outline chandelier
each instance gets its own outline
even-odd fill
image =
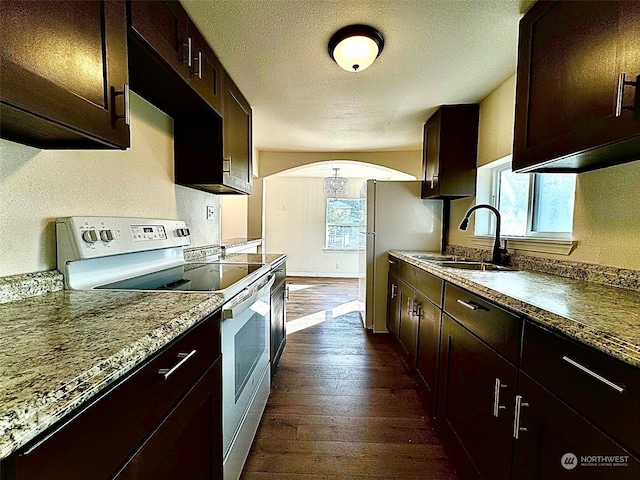
[[[334,176],[324,178],[323,186],[324,194],[335,198],[339,195],[345,195],[347,192],[348,181],[347,178],[338,177],[339,168],[333,168],[334,172]]]

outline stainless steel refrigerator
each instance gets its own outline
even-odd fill
[[[440,252],[442,247],[442,230],[443,200],[421,200],[420,195],[421,181],[388,181],[368,180],[366,186],[366,218],[360,223],[367,228],[360,235],[366,235],[366,248],[359,251],[359,309],[364,326],[376,333],[386,333],[388,263],[388,250],[408,250]],[[365,197],[365,188],[361,193]]]

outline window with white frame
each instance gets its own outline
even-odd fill
[[[489,203],[501,212],[501,235],[505,237],[525,237],[557,239],[571,239],[572,231],[576,178],[576,174],[557,174],[539,173],[531,174],[515,173],[511,171],[511,156],[478,168],[478,182],[477,199],[478,203]],[[495,215],[480,209],[476,214],[475,235],[495,235]]]
[[[365,247],[364,243],[366,239],[365,235],[361,235],[362,222],[365,217],[365,199],[328,198],[326,206],[326,232],[325,249],[330,250],[357,251]]]

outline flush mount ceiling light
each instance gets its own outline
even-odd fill
[[[348,181],[347,178],[338,177],[339,168],[333,168],[334,172],[334,176],[330,177],[324,178],[323,186],[323,190],[326,195],[335,198],[339,195],[345,195],[347,192]]]
[[[334,34],[329,41],[328,48],[329,54],[334,61],[343,69],[350,72],[358,72],[364,70],[370,66],[383,50],[384,46],[384,38],[381,32],[374,28],[367,25],[357,24],[343,27]]]

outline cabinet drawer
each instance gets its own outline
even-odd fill
[[[389,267],[389,272],[395,275],[398,275],[399,269],[399,265],[404,262],[401,261],[395,257],[389,255],[389,259],[388,260],[389,264],[388,269]]]
[[[521,325],[520,318],[467,291],[447,283],[445,289],[444,310],[514,364],[518,365]]]
[[[442,295],[444,282],[439,278],[414,266],[404,262],[400,262],[399,269],[399,276],[408,284],[417,290],[440,308],[442,305]]]
[[[24,450],[15,457],[15,479],[62,479],[69,480],[93,478],[110,478],[114,471],[167,414],[173,405],[183,396],[220,354],[220,318],[210,317],[166,348],[125,380],[99,399],[58,426],[58,428]],[[182,364],[170,373],[162,374],[158,370],[175,368],[182,359]],[[188,359],[180,358],[179,354],[188,354],[195,351]]]
[[[525,325],[522,362],[521,368],[532,377],[585,417],[637,453],[640,451],[640,371],[590,348],[568,339],[527,321]]]

